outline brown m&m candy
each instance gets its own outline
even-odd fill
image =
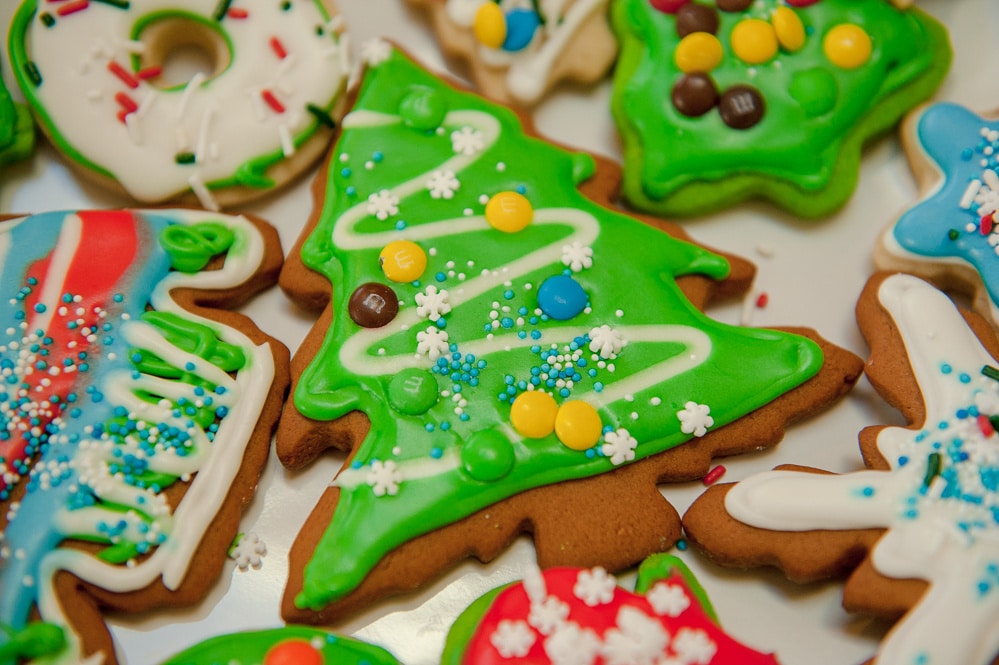
[[[747,129],[757,124],[765,114],[765,102],[759,91],[752,86],[744,85],[735,85],[726,90],[721,96],[718,103],[720,116],[725,124],[736,129]]]
[[[753,0],[717,0],[717,5],[722,11],[731,12],[737,12],[746,10],[753,4]]]
[[[366,328],[377,328],[385,325],[394,319],[398,312],[399,307],[398,298],[390,287],[379,283],[371,282],[360,285],[351,295],[348,302],[348,313],[351,319],[360,326]]]
[[[706,74],[698,72],[683,75],[672,88],[671,99],[674,106],[681,114],[692,117],[700,116],[712,109],[718,100],[718,94],[713,80]]]
[[[683,6],[677,11],[675,24],[677,33],[680,38],[695,32],[705,32],[711,34],[716,34],[719,26],[719,18],[715,9],[707,5],[703,5],[696,2],[692,2]]]

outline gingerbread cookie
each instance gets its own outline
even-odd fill
[[[525,581],[501,587],[481,597],[459,616],[449,633],[441,665],[474,665],[587,663],[597,665],[620,663],[687,663],[705,665],[778,665],[773,655],[762,654],[736,641],[722,630],[705,591],[684,563],[673,555],[651,555],[640,565],[634,593],[617,586],[615,578],[602,569],[559,568],[537,571]]]
[[[291,575],[282,610],[287,621],[333,621],[387,594],[418,587],[466,556],[489,560],[521,532],[532,532],[540,564],[624,568],[669,547],[679,536],[676,512],[662,498],[655,483],[702,477],[713,457],[776,445],[787,422],[822,408],[847,391],[861,372],[861,360],[807,332],[736,328],[713,321],[698,310],[714,296],[749,288],[751,265],[707,251],[659,219],[643,224],[607,206],[619,175],[613,164],[542,141],[516,113],[438,79],[386,44],[381,59],[372,61],[315,190],[318,201],[309,225],[281,274],[281,284],[298,303],[326,308],[293,360],[293,397],[282,416],[277,439],[278,456],[287,466],[300,467],[329,447],[352,451],[344,466],[307,521],[290,552]]]
[[[327,148],[349,71],[348,48],[341,21],[328,0],[254,3],[243,0],[142,0],[91,2],[75,0],[57,4],[24,0],[12,22],[9,40],[15,73],[27,101],[48,138],[81,174],[144,203],[179,201],[214,210],[250,200],[274,190],[313,164]],[[173,73],[169,68],[173,57],[188,48],[205,54],[210,70]],[[172,80],[181,73],[191,78]]]
[[[190,210],[144,211],[67,211],[12,218],[0,224],[0,318],[3,322],[0,337],[0,528],[0,653],[4,659],[46,657],[45,663],[116,663],[114,645],[100,614],[105,610],[132,612],[191,603],[201,598],[223,566],[244,505],[252,498],[288,384],[288,351],[239,314],[216,308],[232,308],[275,281],[282,260],[277,232],[262,221]]]
[[[398,661],[382,648],[315,629],[301,626],[286,626],[279,628],[228,634],[209,639],[189,648],[165,661],[160,665],[214,665],[223,663],[230,665],[398,665]]]
[[[34,147],[34,129],[30,114],[24,105],[14,103],[1,78],[0,81],[0,166],[15,161],[22,159],[31,153]]]
[[[783,468],[751,477],[736,484],[712,487],[694,503],[683,519],[689,538],[720,564],[741,567],[775,564],[793,580],[806,581],[839,574],[848,575],[843,602],[848,610],[900,619],[884,638],[874,660],[879,665],[934,663],[944,665],[986,665],[999,661],[999,633],[994,629],[999,612],[999,439],[999,343],[984,319],[959,310],[946,296],[922,280],[909,275],[880,273],[871,279],[858,302],[858,321],[872,351],[865,370],[876,390],[905,416],[908,426],[873,426],[860,432],[861,449],[867,469],[841,475],[824,474],[813,469]]]
[[[929,97],[947,72],[952,55],[945,28],[917,8],[900,9],[885,0],[786,0],[737,1],[675,0],[621,0],[612,5],[612,22],[623,46],[615,74],[611,107],[625,147],[623,198],[639,209],[670,215],[693,215],[718,210],[750,198],[766,199],[804,218],[828,215],[846,202],[855,188],[863,143],[893,127],[904,113]]]
[[[874,254],[875,262],[880,269],[905,271],[927,279],[944,289],[952,289],[971,296],[977,312],[999,326],[999,230],[996,225],[999,208],[999,164],[996,153],[999,148],[999,121],[982,117],[952,102],[924,106],[908,117],[903,125],[903,144],[922,196],[921,200],[903,214],[880,238]]]
[[[467,63],[472,79],[483,94],[504,103],[527,108],[539,102],[552,87],[562,81],[591,84],[605,77],[617,55],[617,41],[609,25],[608,12],[609,0],[407,0],[429,12],[438,40],[445,53]]]

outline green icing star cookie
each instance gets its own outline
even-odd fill
[[[904,113],[931,95],[948,70],[952,53],[944,27],[919,9],[899,9],[886,0],[824,0],[688,1],[617,0],[612,9],[612,21],[623,46],[613,82],[612,111],[622,137],[625,155],[624,198],[639,209],[666,215],[694,215],[719,210],[750,198],[766,199],[804,218],[827,216],[846,202],[856,186],[863,143],[894,126]]]
[[[389,593],[418,586],[468,555],[488,560],[521,532],[532,531],[542,565],[628,566],[679,538],[675,512],[656,490],[657,481],[702,478],[713,455],[749,451],[777,443],[787,421],[820,408],[847,390],[859,374],[860,360],[809,333],[740,328],[710,320],[693,304],[676,280],[699,284],[698,306],[742,261],[730,260],[601,205],[617,180],[614,165],[542,141],[526,131],[516,113],[444,83],[386,44],[368,46],[369,66],[333,152],[315,187],[323,199],[282,274],[281,285],[298,301],[315,307],[333,301],[296,354],[295,387],[278,432],[278,455],[287,466],[300,467],[329,446],[352,452],[295,542],[283,612],[288,620],[331,620]],[[606,538],[614,530],[627,529],[629,538]]]

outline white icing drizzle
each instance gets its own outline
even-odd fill
[[[756,475],[736,485],[727,495],[725,507],[734,518],[756,527],[789,531],[822,529],[887,528],[871,554],[877,571],[892,578],[921,578],[931,585],[926,595],[887,635],[878,654],[878,665],[988,665],[999,651],[999,498],[982,475],[986,469],[999,469],[999,435],[980,432],[973,419],[955,417],[955,413],[975,407],[984,415],[999,415],[999,382],[981,374],[983,366],[996,364],[947,297],[918,278],[897,274],[883,281],[877,296],[898,327],[926,406],[926,421],[921,431],[899,427],[888,427],[879,434],[878,449],[891,466],[891,472],[864,471],[835,476],[778,471]],[[935,453],[942,455],[958,486],[959,496],[947,494],[940,474],[925,488],[924,482],[932,473],[930,457]],[[947,440],[949,445],[938,449],[933,442]]]

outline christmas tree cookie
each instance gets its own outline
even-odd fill
[[[739,567],[778,565],[792,580],[804,582],[839,575],[847,576],[843,602],[847,610],[899,620],[884,636],[874,661],[879,665],[990,665],[999,657],[999,462],[999,343],[985,319],[959,310],[944,294],[912,275],[880,273],[870,280],[858,303],[858,321],[872,352],[865,371],[876,390],[905,416],[908,426],[871,426],[860,433],[860,445],[866,469],[838,475],[800,467],[781,467],[734,484],[711,487],[686,513],[683,524],[690,538],[720,564]]]
[[[441,665],[499,665],[513,663],[538,665],[640,663],[664,663],[710,665],[777,665],[777,659],[740,644],[722,630],[707,595],[688,568],[676,556],[661,554],[648,557],[639,568],[634,594],[616,585],[615,578],[602,569],[556,568],[535,573],[521,582],[496,589],[475,601],[457,620],[449,634]]]
[[[282,259],[276,231],[260,221],[188,210],[66,211],[7,219],[0,224],[0,550],[0,663],[39,659],[47,663],[117,663],[114,644],[101,615],[109,609],[130,613],[161,607],[174,607],[199,601],[222,568],[243,508],[253,495],[288,384],[288,351],[236,312],[227,311],[275,281]]]
[[[416,588],[467,555],[489,560],[520,532],[532,532],[541,565],[628,567],[679,538],[677,515],[655,487],[658,481],[700,478],[713,457],[777,444],[788,421],[821,408],[849,389],[860,370],[860,359],[819,339],[814,333],[738,328],[711,321],[698,309],[714,295],[747,288],[753,269],[683,239],[604,206],[618,179],[612,164],[536,139],[514,112],[437,79],[387,44],[370,65],[315,190],[321,201],[281,277],[281,285],[300,303],[327,307],[295,357],[293,395],[278,430],[278,455],[287,466],[301,466],[329,447],[350,451],[346,463],[312,513],[293,547],[284,610],[286,620],[332,620],[391,592]]]
[[[952,54],[944,27],[917,8],[900,8],[883,0],[620,0],[612,5],[612,23],[623,45],[614,77],[612,110],[625,147],[623,197],[636,208],[668,215],[693,215],[715,211],[750,198],[766,199],[804,218],[827,216],[846,202],[856,186],[863,143],[893,127],[906,112],[929,97],[947,72]]]

